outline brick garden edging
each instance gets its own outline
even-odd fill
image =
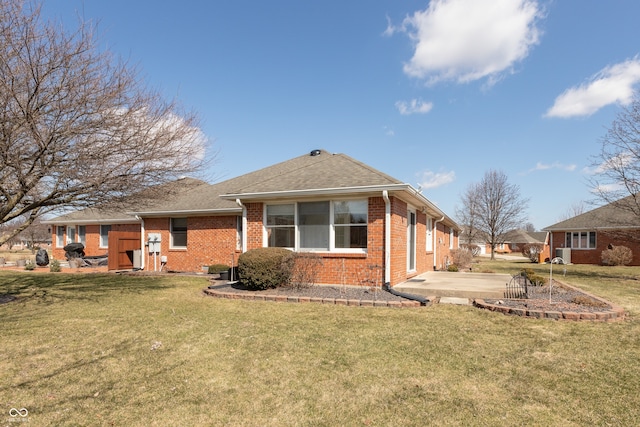
[[[596,311],[592,312],[580,312],[549,310],[529,310],[525,308],[515,308],[502,305],[486,303],[483,299],[475,299],[473,305],[480,308],[512,315],[535,318],[558,320],[583,321],[590,321],[611,322],[624,320],[625,314],[624,308],[616,305],[604,299],[584,291],[581,289],[563,283],[562,286],[579,292],[609,306],[609,310]]]
[[[299,303],[313,303],[348,306],[373,307],[413,308],[421,306],[420,302],[411,300],[399,301],[369,300],[361,300],[333,298],[304,297],[296,296],[260,294],[247,294],[232,292],[222,292],[207,288],[204,293],[213,297],[227,299],[235,299],[282,302]],[[430,298],[428,306],[433,302]]]

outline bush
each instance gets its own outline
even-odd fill
[[[480,255],[481,251],[481,247],[475,244],[463,244],[459,246],[461,249],[465,249],[469,251],[472,255],[474,257]]]
[[[53,259],[50,264],[50,272],[60,272],[61,270],[60,262],[56,259]]]
[[[31,260],[27,260],[25,264],[25,270],[27,270],[31,271],[35,269],[35,265],[33,261]]]
[[[230,268],[228,265],[224,264],[215,264],[213,265],[209,265],[208,268],[208,274],[218,274],[229,270]]]
[[[625,246],[613,246],[608,249],[602,251],[601,256],[602,264],[612,266],[624,266],[628,265],[632,262],[633,256],[631,249]]]
[[[526,244],[522,247],[522,252],[521,250],[522,255],[528,258],[533,262],[537,263],[539,260],[539,255],[543,249],[543,244],[539,243],[532,243]]]
[[[525,277],[535,286],[540,286],[544,285],[547,281],[548,280],[544,277],[536,274],[534,270],[530,269],[523,269],[520,274]]]
[[[262,290],[272,288],[289,284],[295,260],[295,254],[289,250],[282,248],[258,248],[247,251],[238,257],[238,274],[240,283],[249,289],[256,290]]]
[[[452,272],[458,272],[459,270],[457,265],[456,264],[452,264],[447,267],[447,271]]]
[[[294,288],[299,289],[309,287],[315,285],[319,272],[323,265],[323,259],[317,254],[303,252],[303,253],[295,253],[294,265],[291,274],[291,278],[289,284]]]
[[[452,264],[456,266],[460,269],[468,269],[471,265],[473,258],[472,252],[466,248],[456,249],[451,251]]]

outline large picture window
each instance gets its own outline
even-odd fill
[[[574,249],[596,249],[596,232],[594,231],[586,232],[588,231],[582,231],[580,232],[567,232],[566,237],[565,246]]]
[[[170,234],[171,238],[170,245],[171,248],[175,248],[182,249],[187,247],[187,218],[171,218],[171,222],[170,226],[171,230]]]
[[[344,201],[324,201],[300,202],[295,204],[267,205],[265,225],[267,245],[271,247],[283,247],[305,251],[348,251],[352,250],[365,251],[367,246],[368,200],[346,200]]]

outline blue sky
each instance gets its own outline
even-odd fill
[[[68,29],[77,24],[77,17],[99,22],[100,44],[139,67],[147,83],[200,115],[203,129],[218,155],[208,175],[210,181],[229,178],[319,149],[348,155],[422,190],[424,195],[453,217],[463,191],[491,169],[503,171],[529,201],[528,219],[538,229],[557,223],[576,203],[593,201],[587,182],[606,130],[640,85],[640,3],[636,0],[491,0],[385,1],[215,0],[211,1],[115,0],[45,0],[45,15],[60,19]]]

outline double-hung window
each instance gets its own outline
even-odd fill
[[[110,230],[111,232],[111,225],[100,225],[100,238],[99,247],[104,248],[108,247],[108,234]]]
[[[269,247],[274,247],[295,248],[295,204],[283,204],[281,205],[267,205],[266,210],[266,218],[267,240]]]
[[[66,242],[67,244],[71,243],[75,243],[76,239],[76,230],[75,226],[68,226],[67,229],[67,235]]]
[[[326,251],[330,249],[329,243],[330,233],[329,225],[330,219],[330,205],[327,200],[322,202],[307,202],[298,204],[298,222],[300,238],[300,249],[310,251]]]
[[[82,225],[81,225],[79,226],[78,227],[78,241],[81,243],[86,246],[86,226]]]
[[[58,225],[57,227],[56,225],[56,247],[63,247],[65,246],[64,239],[64,233],[65,227],[63,226]]]
[[[170,243],[170,247],[174,249],[185,249],[187,246],[187,218],[171,218],[170,225],[170,235],[171,239]]]
[[[565,246],[570,248],[577,249],[596,249],[596,231],[581,231],[579,232],[567,232],[566,237]]]
[[[367,246],[367,230],[368,204],[366,200],[359,200],[357,201],[342,201],[334,202],[334,214],[335,248],[339,249],[350,248],[358,248],[365,249]]]

